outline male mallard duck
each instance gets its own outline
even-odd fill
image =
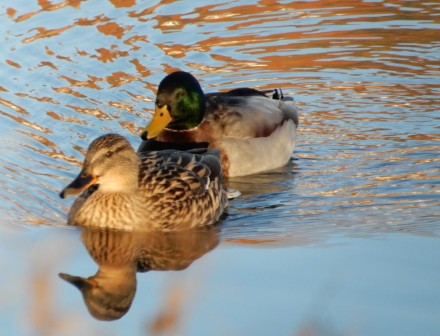
[[[176,230],[213,224],[217,221],[227,205],[227,195],[222,183],[222,173],[219,158],[212,154],[198,155],[187,152],[169,151],[149,152],[139,157],[127,140],[120,135],[110,134],[99,137],[93,141],[88,149],[82,169],[77,178],[59,193],[62,198],[83,192],[75,201],[68,215],[68,224],[89,227],[102,227],[128,230],[139,229],[147,229]]]
[[[272,98],[267,97],[264,92],[248,88],[241,88],[222,93],[204,94],[197,79],[187,72],[178,71],[166,76],[159,85],[155,106],[155,113],[150,123],[144,130],[142,137],[145,141],[139,147],[138,152],[173,148],[183,150],[199,147],[215,148],[220,150],[224,176],[228,177],[248,175],[276,168],[285,165],[291,157],[295,145],[296,131],[298,124],[298,112],[292,98],[284,97],[275,90]]]

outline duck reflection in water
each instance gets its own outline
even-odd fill
[[[81,292],[86,305],[91,315],[99,320],[112,320],[119,319],[127,313],[135,296],[137,283],[136,273],[154,270],[184,270],[194,261],[213,249],[218,243],[218,228],[212,227],[175,232],[130,232],[107,229],[85,228],[82,234],[82,241],[90,255],[99,266],[98,272],[94,275],[89,277],[83,277],[60,273],[60,277],[78,288]]]

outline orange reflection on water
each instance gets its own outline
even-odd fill
[[[6,60],[6,63],[10,65],[11,66],[15,67],[16,68],[21,68],[21,65],[11,60]]]
[[[57,70],[56,64],[55,66],[52,62],[47,61],[43,61],[38,65],[41,67],[42,67],[46,66],[51,68],[55,70]]]
[[[60,78],[62,78],[69,82],[70,85],[80,87],[86,87],[95,89],[99,89],[99,87],[96,83],[96,78],[92,77],[91,79],[84,81],[77,80],[69,77],[65,75],[61,75]]]
[[[146,77],[150,75],[151,73],[149,69],[145,66],[137,59],[136,58],[129,61],[135,66],[135,68],[136,70],[141,77]]]
[[[71,124],[83,125],[87,125],[87,122],[84,120],[80,118],[76,118],[71,116],[65,115],[61,115],[53,111],[48,111],[46,114],[51,118],[55,120],[60,121]]]
[[[413,179],[424,180],[436,180],[440,177],[438,176],[428,175],[427,173],[423,172],[412,172],[410,173],[396,174],[388,176],[380,176],[374,177],[374,180],[379,181],[394,181],[409,180]]]
[[[80,114],[94,116],[99,119],[104,119],[111,120],[114,119],[103,112],[98,109],[92,108],[85,108],[77,106],[71,105],[65,105]]]
[[[127,84],[133,81],[138,81],[139,79],[135,76],[133,76],[122,71],[118,71],[113,73],[105,79],[110,85],[112,87],[118,87],[122,85]]]
[[[30,113],[23,108],[17,105],[12,102],[5,99],[0,98],[0,104],[1,104],[19,113],[24,115],[28,115]]]
[[[22,40],[23,43],[29,43],[35,41],[35,40],[45,38],[49,38],[54,36],[59,35],[63,32],[73,27],[73,25],[70,25],[55,29],[47,29],[43,27],[38,27],[34,29],[38,32],[33,36]]]
[[[55,92],[69,94],[75,97],[80,98],[86,98],[86,96],[68,87],[61,87],[57,88],[54,88],[54,90]]]
[[[294,91],[301,113],[299,148],[303,159],[310,159],[314,162],[337,160],[351,164],[326,165],[321,169],[307,171],[307,177],[319,180],[310,182],[313,196],[363,195],[349,186],[328,188],[321,178],[337,174],[367,179],[358,188],[377,188],[380,182],[393,181],[393,177],[423,179],[422,175],[380,171],[382,175],[371,184],[367,174],[360,176],[357,168],[384,155],[384,161],[397,163],[407,160],[405,149],[383,152],[382,147],[391,142],[432,141],[439,139],[434,129],[425,130],[418,124],[417,132],[402,132],[399,127],[408,123],[406,111],[435,112],[438,84],[427,84],[438,67],[438,60],[427,52],[438,43],[438,30],[430,26],[439,21],[433,8],[424,3],[413,3],[421,10],[406,12],[399,1],[379,2],[347,1],[342,5],[336,1],[291,2],[261,1],[246,5],[237,2],[209,4],[199,2],[192,6],[173,0],[145,3],[133,0],[110,0],[94,7],[88,1],[36,1],[37,8],[6,8],[7,19],[18,28],[7,33],[11,40],[5,62],[8,73],[15,81],[2,83],[0,90],[11,95],[0,98],[0,114],[14,123],[20,134],[51,149],[46,151],[32,148],[35,153],[72,160],[56,149],[65,138],[92,137],[97,128],[130,133],[136,134],[144,125],[161,77],[166,73],[181,69],[196,73],[207,92],[213,89],[247,85],[265,88],[281,87],[287,91]],[[412,163],[432,164],[433,158],[417,157]],[[20,58],[20,48],[36,52],[32,57]],[[45,144],[40,133],[46,134],[50,144]],[[419,19],[420,27],[410,24]],[[359,164],[353,173],[352,162]],[[367,200],[353,200],[357,205]],[[322,154],[330,146],[333,151]]]
[[[116,8],[127,7],[131,7],[135,5],[136,3],[136,1],[134,0],[109,0],[109,2],[113,4]]]
[[[104,34],[105,35],[111,35],[117,37],[118,39],[122,38],[123,35],[125,31],[129,29],[128,26],[124,28],[117,24],[118,23],[110,22],[112,23],[108,23],[101,25],[97,26],[98,31]]]
[[[50,1],[42,0],[38,0],[37,2],[38,4],[41,8],[41,10],[35,11],[20,15],[21,16],[17,17],[16,22],[19,22],[27,20],[40,13],[46,11],[53,11],[61,9],[65,7],[70,6],[74,8],[79,8],[81,1],[82,0],[66,0],[65,2],[61,2],[56,4],[52,4]],[[8,14],[11,18],[15,15],[17,11],[16,10],[12,8],[8,8],[7,12]]]

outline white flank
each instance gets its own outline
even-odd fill
[[[296,128],[292,120],[288,120],[271,134],[270,136],[257,138],[245,138],[227,137],[223,138],[221,145],[222,150],[228,153],[229,163],[229,177],[248,175],[280,167],[286,164],[290,159],[294,149],[296,140]]]

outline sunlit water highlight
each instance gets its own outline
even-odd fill
[[[34,329],[60,334],[75,334],[68,317],[83,324],[91,334],[113,330],[116,335],[132,324],[142,334],[154,319],[167,300],[162,282],[176,283],[181,277],[190,283],[194,277],[201,277],[194,290],[189,284],[182,287],[190,291],[224,291],[207,296],[204,306],[190,295],[181,304],[191,310],[173,326],[188,334],[267,334],[299,334],[308,328],[333,334],[432,334],[439,330],[440,298],[438,257],[439,253],[440,189],[440,7],[436,2],[322,1],[296,2],[281,1],[199,2],[170,1],[147,3],[132,1],[6,1],[0,5],[2,28],[0,64],[0,112],[2,137],[0,173],[3,248],[0,263],[5,273],[13,271],[14,276],[4,278],[2,315],[8,317],[7,327],[16,335]],[[198,77],[206,92],[247,85],[263,89],[279,87],[295,97],[301,112],[298,144],[290,164],[277,170],[231,181],[231,186],[242,191],[242,197],[230,204],[229,215],[221,224],[219,247],[182,273],[151,273],[139,276],[138,302],[114,328],[95,323],[88,315],[78,293],[53,279],[60,270],[89,276],[96,271],[74,231],[53,228],[65,226],[65,215],[72,201],[61,201],[57,194],[78,171],[87,145],[97,136],[110,131],[125,134],[136,147],[139,143],[139,131],[149,120],[158,83],[169,72],[176,69],[188,70]],[[340,290],[332,299],[323,299],[335,313],[303,303],[306,297],[332,295],[334,286]],[[23,287],[37,286],[32,297],[9,298],[17,279]],[[45,293],[55,291],[55,299],[40,316],[35,312]],[[210,313],[230,322],[211,331],[214,321]],[[379,316],[373,311],[390,300],[395,303]],[[261,309],[266,300],[285,313]],[[363,287],[355,284],[368,274],[374,279]],[[147,310],[139,303],[155,292]],[[350,306],[359,307],[359,314],[347,315]],[[29,329],[20,329],[18,320],[26,321]],[[54,319],[63,321],[51,328]],[[301,281],[292,281],[301,273]]]

